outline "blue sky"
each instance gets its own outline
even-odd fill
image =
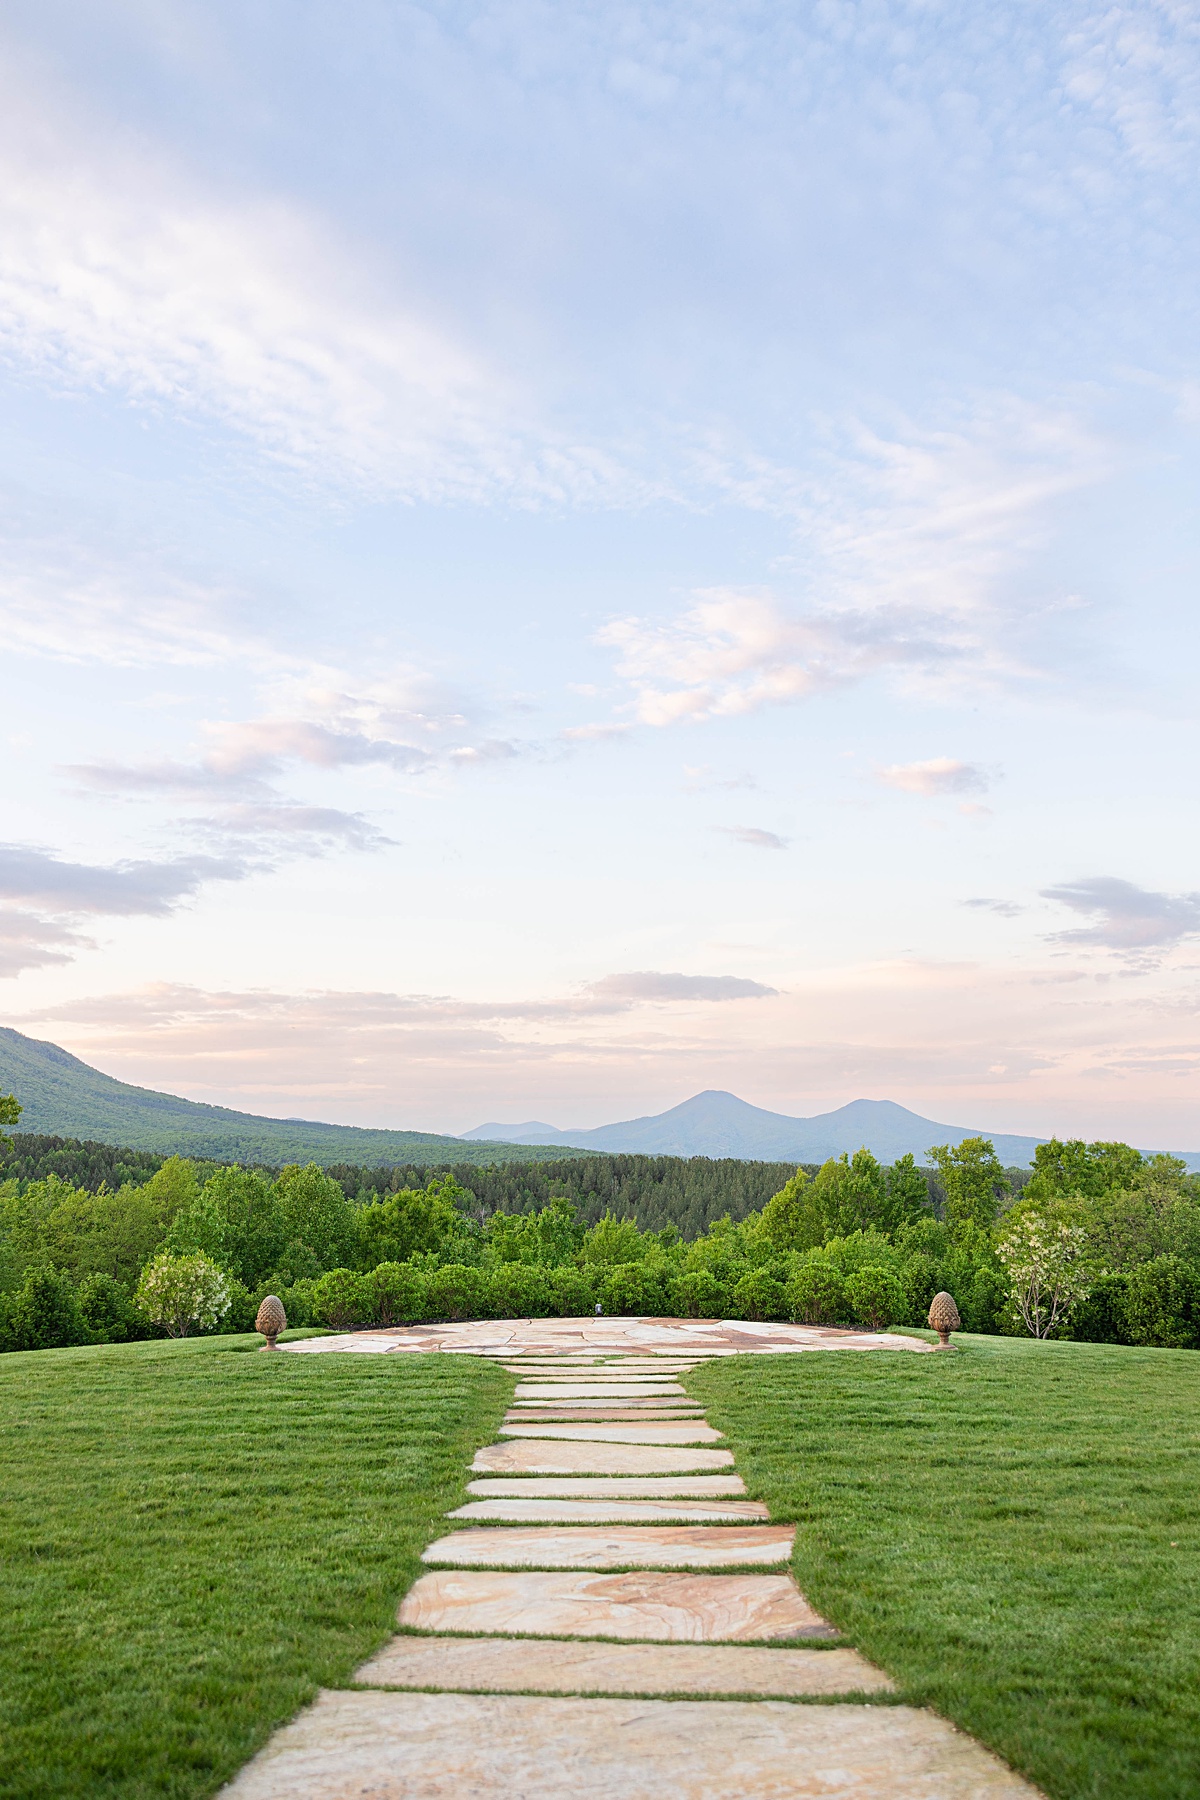
[[[261,1111],[460,1131],[490,1117],[586,1125],[667,1106],[708,1085],[799,1114],[870,1094],[955,1122],[1197,1147],[1199,890],[1194,841],[1198,424],[1196,165],[1200,134],[1200,14],[1183,5],[486,5],[39,3],[4,8],[0,119],[0,517],[11,781],[0,881],[3,1018],[129,1079]]]

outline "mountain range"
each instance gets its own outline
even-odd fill
[[[665,1112],[592,1128],[561,1129],[542,1122],[484,1124],[461,1136],[351,1126],[250,1114],[120,1082],[55,1045],[0,1026],[0,1092],[14,1092],[23,1105],[20,1132],[70,1137],[160,1153],[275,1165],[294,1161],[382,1166],[545,1161],[590,1153],[725,1158],[787,1163],[817,1163],[865,1145],[885,1164],[909,1152],[924,1163],[929,1147],[979,1135],[991,1138],[1000,1159],[1009,1167],[1028,1164],[1042,1139],[935,1122],[891,1101],[859,1099],[833,1111],[809,1117],[795,1117],[756,1107],[727,1092],[707,1089]],[[1200,1169],[1200,1152],[1183,1157],[1191,1169]]]
[[[465,1139],[570,1147],[598,1152],[742,1158],[752,1160],[818,1162],[866,1146],[885,1164],[909,1152],[923,1163],[931,1144],[956,1144],[971,1136],[989,1136],[999,1157],[1008,1167],[1028,1164],[1042,1139],[935,1123],[891,1101],[859,1099],[833,1111],[809,1117],[794,1117],[756,1107],[723,1090],[707,1090],[664,1112],[589,1129],[560,1130],[539,1121],[516,1125],[489,1123],[463,1135]]]

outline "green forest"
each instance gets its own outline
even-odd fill
[[[886,1169],[865,1149],[812,1168],[701,1159],[599,1157],[483,1170],[466,1165],[439,1173],[291,1165],[280,1171],[208,1164],[64,1141],[12,1138],[5,1143],[0,1200],[0,1345],[15,1350],[209,1330],[249,1330],[266,1293],[280,1296],[292,1326],[390,1326],[423,1320],[592,1313],[743,1317],[876,1328],[923,1325],[934,1293],[952,1293],[965,1330],[1200,1347],[1200,1181],[1175,1157],[1145,1157],[1124,1144],[1050,1141],[1020,1175],[1004,1169],[985,1138],[931,1149],[928,1170],[906,1157]]]

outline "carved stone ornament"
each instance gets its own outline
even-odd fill
[[[938,1332],[941,1348],[949,1347],[951,1331],[961,1329],[961,1321],[954,1299],[948,1292],[942,1291],[935,1296],[931,1304],[928,1317],[930,1327]]]
[[[255,1322],[255,1328],[266,1337],[265,1350],[276,1350],[276,1336],[286,1328],[286,1316],[282,1303],[276,1296],[267,1295],[261,1303]]]

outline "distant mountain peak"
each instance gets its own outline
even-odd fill
[[[818,1162],[867,1146],[884,1163],[910,1153],[923,1162],[931,1146],[979,1135],[991,1138],[1002,1161],[1014,1166],[1028,1163],[1041,1139],[943,1124],[927,1119],[894,1101],[858,1098],[831,1112],[803,1118],[759,1108],[726,1090],[710,1089],[698,1093],[659,1114],[647,1115],[600,1127],[561,1129],[533,1121],[516,1127],[493,1122],[463,1134],[468,1140],[499,1139],[515,1143],[571,1146],[600,1152],[743,1158],[748,1160]]]

